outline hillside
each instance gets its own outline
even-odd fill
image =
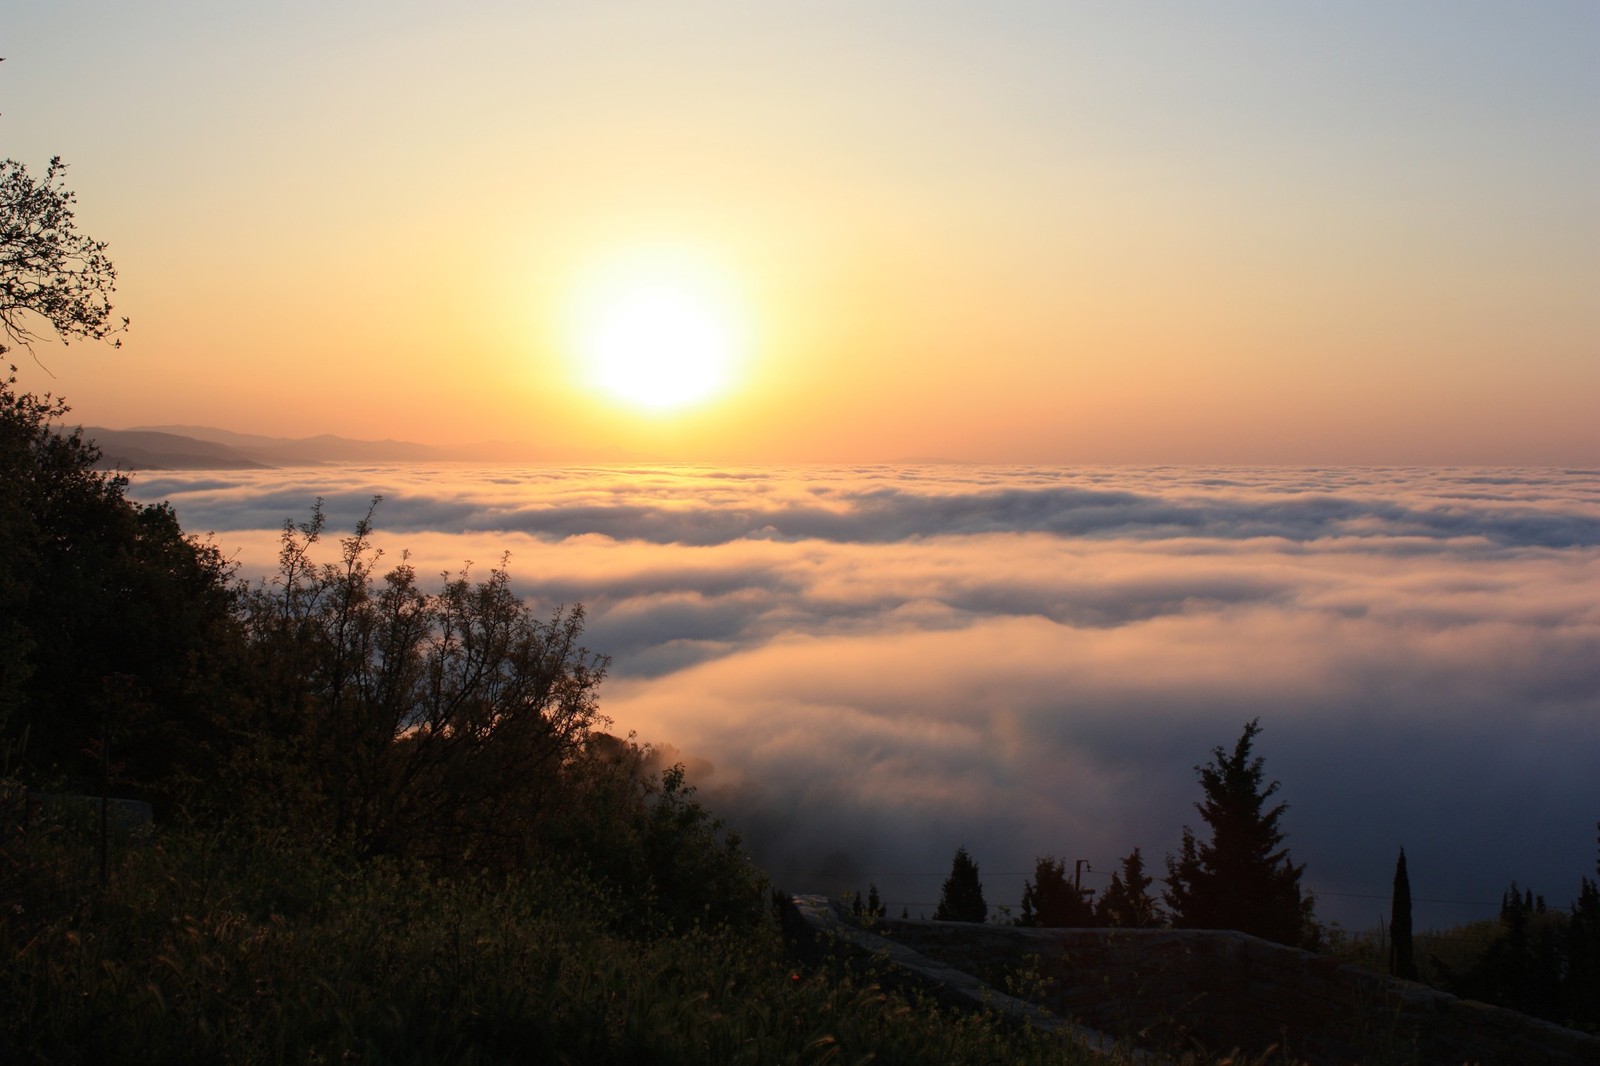
[[[608,446],[576,447],[540,447],[522,442],[490,441],[447,447],[395,439],[363,440],[328,434],[294,438],[242,433],[215,427],[188,425],[162,425],[117,429],[95,426],[83,426],[84,435],[98,444],[103,453],[99,468],[129,470],[176,469],[251,469],[343,463],[418,463],[441,462],[515,463],[607,463],[647,461],[653,457]]]

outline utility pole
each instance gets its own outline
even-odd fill
[[[1083,900],[1083,891],[1081,888],[1081,874],[1084,869],[1088,869],[1092,873],[1092,867],[1088,860],[1079,859],[1075,860],[1074,883],[1075,891],[1079,899]]]

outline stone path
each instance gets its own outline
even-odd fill
[[[998,990],[967,973],[915,951],[903,943],[877,935],[857,923],[842,903],[820,895],[793,896],[794,904],[810,928],[821,935],[842,942],[865,954],[883,959],[900,970],[977,1006],[1032,1025],[1036,1029],[1066,1033],[1093,1051],[1108,1057],[1116,1055],[1119,1062],[1147,1063],[1155,1061],[1141,1051],[1121,1048],[1111,1036],[1055,1015],[1041,1007]]]

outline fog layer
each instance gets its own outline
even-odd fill
[[[930,913],[953,850],[963,843],[980,863],[991,904],[1015,904],[1037,854],[1089,860],[1085,886],[1103,887],[1118,858],[1138,845],[1156,868],[1196,816],[1196,765],[1258,715],[1266,728],[1257,748],[1290,807],[1284,825],[1324,917],[1367,928],[1386,916],[1389,875],[1403,845],[1418,898],[1418,918],[1422,926],[1490,916],[1511,878],[1563,905],[1595,870],[1595,821],[1600,818],[1600,480],[1594,471],[1282,469],[1067,470],[944,466],[714,470],[690,467],[574,469],[439,466],[421,469],[355,467],[137,475],[134,497],[171,500],[187,530],[214,534],[251,577],[270,571],[281,526],[324,498],[332,535],[347,532],[377,494],[379,543],[425,573],[508,563],[517,589],[539,601],[585,604],[590,645],[614,659],[602,702],[616,729],[681,751],[701,789],[790,891],[880,887],[892,907]]]

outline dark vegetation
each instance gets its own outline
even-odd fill
[[[1231,753],[1218,746],[1209,765],[1196,767],[1206,800],[1194,806],[1212,832],[1203,843],[1185,826],[1180,856],[1168,859],[1163,912],[1148,892],[1154,879],[1145,873],[1143,855],[1138,847],[1124,857],[1100,899],[1081,887],[1082,861],[1076,862],[1069,876],[1064,858],[1038,857],[1033,877],[1025,883],[1017,925],[1040,927],[1095,927],[1146,928],[1164,924],[1179,928],[1237,930],[1285,944],[1316,947],[1321,932],[1313,916],[1313,899],[1300,891],[1302,868],[1290,862],[1278,823],[1287,805],[1266,805],[1281,785],[1276,781],[1264,783],[1263,759],[1252,756],[1253,742],[1262,729],[1258,721],[1248,722]],[[964,848],[957,850],[935,919],[982,922],[986,914],[975,864]]]
[[[1396,912],[1389,928],[1379,937],[1342,939],[1330,947],[1381,970],[1387,955],[1393,973],[1403,977],[1409,949],[1411,977],[1463,997],[1493,1003],[1588,1032],[1600,1033],[1600,861],[1597,857],[1595,880],[1582,876],[1576,899],[1566,907],[1548,906],[1544,897],[1513,882],[1502,896],[1497,918],[1444,929],[1408,934],[1409,914],[1401,918],[1398,891],[1404,867],[1397,869]]]
[[[988,906],[984,898],[978,864],[972,860],[964,847],[959,847],[953,858],[951,873],[942,886],[941,898],[933,916],[935,920],[971,922],[984,922],[988,915]]]
[[[1513,883],[1503,896],[1498,920],[1487,928],[1480,927],[1482,951],[1452,962],[1440,951],[1430,953],[1427,961],[1437,984],[1464,996],[1498,1003],[1529,1014],[1600,1031],[1600,895],[1594,882],[1584,877],[1579,898],[1566,910],[1547,908],[1544,898]]]
[[[1303,896],[1299,884],[1304,867],[1293,865],[1282,843],[1284,835],[1278,823],[1287,805],[1266,805],[1280,787],[1277,780],[1264,785],[1263,759],[1252,756],[1253,741],[1260,731],[1258,720],[1246,725],[1231,754],[1217,746],[1210,764],[1197,768],[1206,800],[1195,807],[1212,831],[1210,841],[1198,842],[1192,830],[1184,826],[1180,856],[1169,860],[1164,900],[1176,927],[1237,930],[1286,944],[1315,943],[1312,900]]]
[[[1313,898],[1298,885],[1304,868],[1290,861],[1279,821],[1287,806],[1269,803],[1280,783],[1266,781],[1261,758],[1251,755],[1261,724],[1247,723],[1232,751],[1217,747],[1209,764],[1196,768],[1206,800],[1195,807],[1212,832],[1205,842],[1185,827],[1180,855],[1169,858],[1161,907],[1151,896],[1139,848],[1127,855],[1099,898],[1078,886],[1075,867],[1070,877],[1064,860],[1041,856],[1025,886],[1018,926],[1233,929],[1289,945],[1341,954],[1376,970],[1586,1031],[1600,1032],[1600,859],[1594,882],[1583,876],[1577,898],[1568,908],[1547,907],[1544,898],[1513,883],[1502,899],[1498,920],[1416,935],[1412,933],[1410,881],[1403,850],[1396,861],[1390,926],[1378,937],[1351,937],[1338,928],[1326,929],[1314,919]],[[975,860],[959,849],[935,918],[982,922],[983,916],[960,917],[962,902],[981,892]]]

